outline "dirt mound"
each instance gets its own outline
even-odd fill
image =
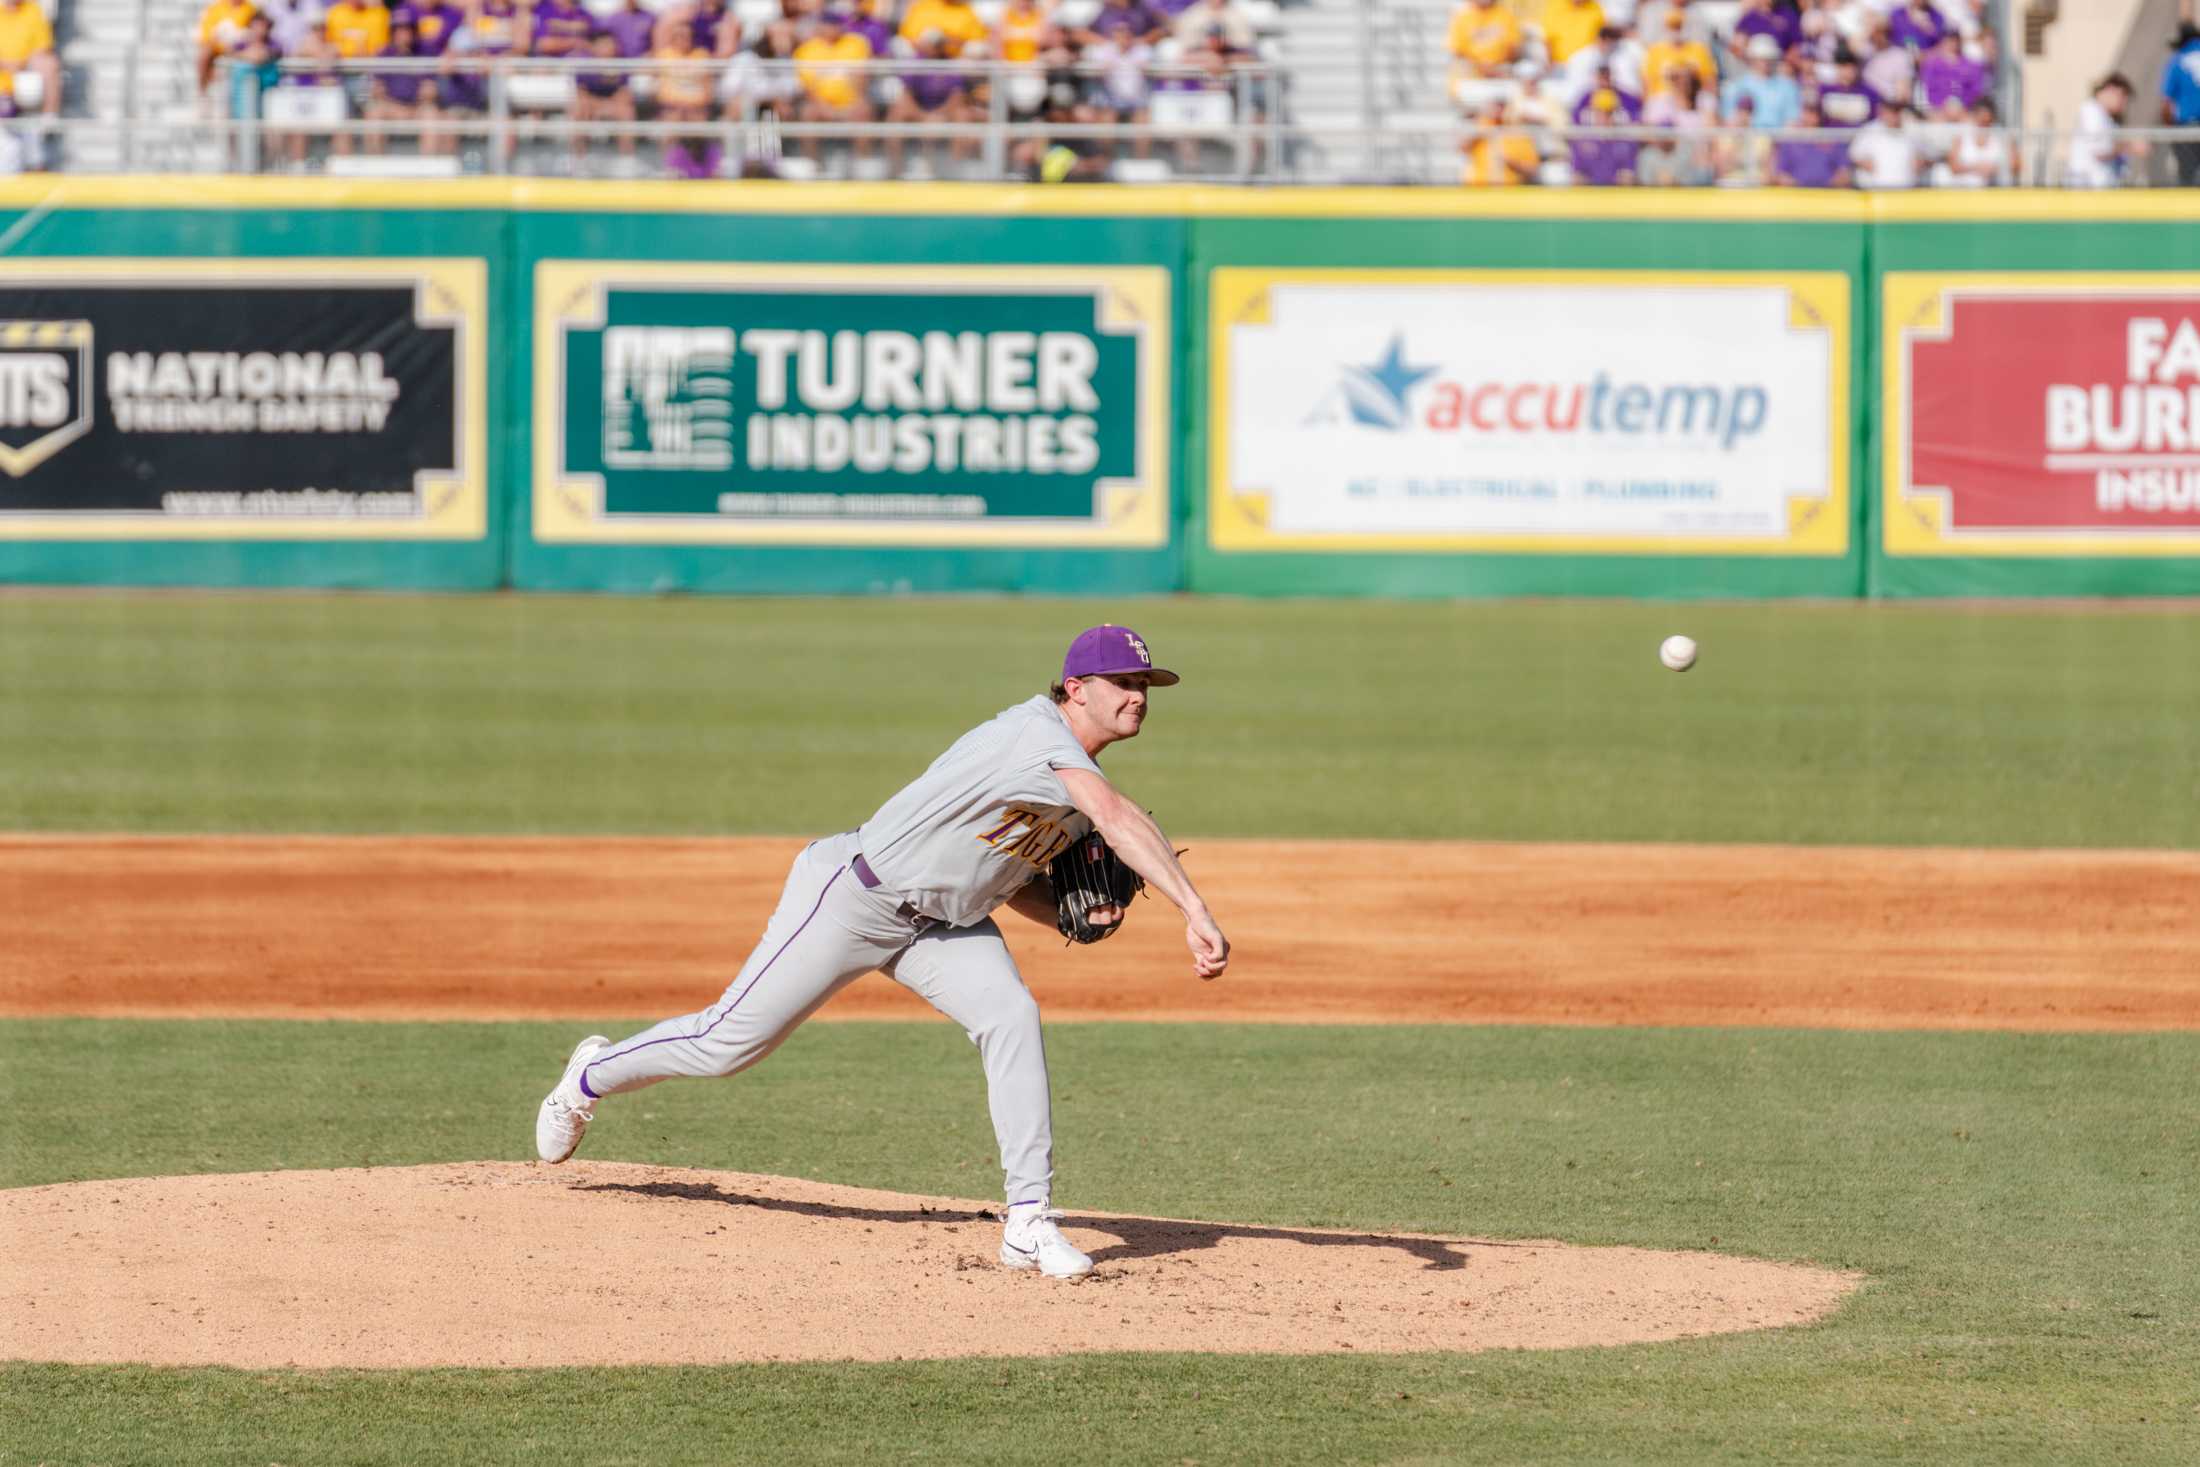
[[[1064,1228],[1099,1264],[1091,1279],[1065,1284],[997,1266],[998,1226],[984,1205],[761,1176],[603,1163],[479,1164],[96,1181],[0,1192],[0,1359],[250,1367],[544,1366],[1047,1355],[1089,1351],[1384,1352],[1618,1344],[1794,1324],[1827,1314],[1858,1282],[1857,1275],[1703,1254],[1296,1229],[1073,1213]]]

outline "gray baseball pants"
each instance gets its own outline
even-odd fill
[[[904,914],[899,896],[864,885],[850,864],[860,851],[856,835],[849,833],[814,842],[797,857],[762,939],[719,1000],[699,1013],[673,1018],[603,1050],[581,1073],[580,1085],[591,1097],[620,1094],[678,1076],[730,1076],[764,1059],[838,991],[869,972],[883,971],[961,1026],[981,1052],[1008,1203],[1047,1201],[1052,1179],[1050,1092],[1039,1013],[992,919],[955,929]]]

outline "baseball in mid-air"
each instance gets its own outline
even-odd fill
[[[1667,668],[1677,672],[1686,671],[1695,663],[1698,651],[1696,642],[1688,636],[1676,634],[1668,637],[1662,643],[1659,650],[1660,661]]]

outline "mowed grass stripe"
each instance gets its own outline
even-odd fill
[[[0,1461],[532,1461],[551,1451],[590,1462],[844,1461],[920,1455],[955,1461],[1489,1461],[2191,1461],[2200,1451],[2200,1153],[2189,1111],[2200,1036],[1869,1035],[1752,1031],[1092,1026],[1050,1035],[1067,1205],[1289,1225],[1388,1228],[1729,1251],[1866,1270],[1871,1284],[1828,1323],[1811,1329],[1626,1350],[1382,1360],[1111,1357],[1023,1362],[375,1376],[6,1367],[0,1374]],[[533,1106],[576,1026],[23,1021],[0,1026],[0,1182],[25,1185],[88,1177],[524,1156]],[[996,1176],[975,1057],[950,1025],[847,1024],[805,1029],[772,1061],[733,1081],[673,1083],[608,1104],[588,1142],[591,1156],[771,1172],[916,1191],[985,1196]]]
[[[1044,686],[1072,632],[1103,618],[1134,623],[1187,683],[1159,694],[1147,735],[1109,752],[1109,769],[1182,834],[2200,848],[2200,803],[2189,798],[2200,726],[2200,621],[2186,611],[1940,606],[1301,602],[1007,599],[853,600],[177,594],[8,595],[0,609],[0,828],[40,830],[424,832],[815,833],[851,828],[967,726]],[[1657,642],[1677,629],[1702,641],[1703,661],[1685,676],[1658,667]]]

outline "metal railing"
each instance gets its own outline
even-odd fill
[[[791,172],[796,154],[821,159],[939,145],[962,157],[972,176],[1002,178],[1033,172],[1044,149],[1145,156],[1164,146],[1177,155],[1176,176],[1211,181],[1282,181],[1283,121],[1274,100],[1280,74],[1267,64],[1241,64],[1220,75],[1192,66],[1145,67],[1147,90],[1134,122],[1080,117],[1106,73],[1083,65],[1070,76],[1007,62],[890,61],[811,63],[789,61],[448,57],[281,63],[279,84],[263,89],[258,74],[226,62],[216,80],[204,124],[227,168],[254,172],[299,152],[299,144],[345,156],[407,142],[422,155],[459,157],[471,172],[570,172],[558,160],[635,150],[638,144],[710,146],[719,157]],[[892,99],[930,76],[960,79],[960,118],[888,120]],[[576,119],[573,100],[591,78],[619,81],[638,102],[659,99],[658,116]],[[865,119],[819,119],[808,104],[813,86],[853,86],[873,110]],[[416,79],[426,105],[418,116],[367,117],[370,103],[391,77]],[[707,116],[672,119],[660,114],[666,82],[699,83]],[[342,117],[301,119],[289,102],[304,93],[346,97]],[[1077,112],[1048,107],[1052,90],[1067,83],[1077,94]]]
[[[1636,148],[1626,182],[1732,186],[1779,183],[1775,161],[1782,145],[1850,146],[1864,130],[1593,128],[1560,123],[1306,128],[1286,118],[1280,69],[1266,63],[1235,66],[1218,78],[1193,66],[1151,67],[1146,121],[1099,121],[1060,109],[1050,91],[1064,85],[1083,102],[1105,74],[1085,66],[1068,75],[1000,61],[833,63],[450,57],[282,64],[277,85],[262,89],[258,74],[226,63],[190,119],[23,119],[11,125],[56,139],[63,168],[73,138],[109,141],[124,170],[227,172],[334,169],[554,174],[602,171],[671,174],[674,148],[713,159],[708,171],[800,177],[877,171],[888,155],[944,151],[946,172],[971,179],[1124,177],[1255,184],[1388,183],[1458,185],[1477,139],[1525,138],[1534,155],[1533,182],[1552,187],[1613,170],[1584,164],[1586,147]],[[1910,124],[1919,187],[1952,183],[1947,158],[1961,138],[1975,156],[1989,137],[2006,159],[2005,184],[2049,188],[2072,183],[2070,133]],[[642,106],[633,121],[571,116],[571,95],[582,77],[622,76],[628,95],[655,96],[670,77],[704,83],[707,117],[673,120]],[[2116,186],[2160,186],[2200,177],[2200,128],[2121,130]],[[913,77],[961,76],[968,105],[962,120],[886,120],[886,102]],[[877,115],[867,120],[818,119],[802,106],[804,74],[858,82]],[[366,117],[377,78],[410,77],[438,98],[433,111],[406,117]],[[1168,98],[1202,97],[1196,121],[1171,111]],[[441,105],[453,83],[465,92],[463,110]],[[308,117],[294,99],[318,97]]]

